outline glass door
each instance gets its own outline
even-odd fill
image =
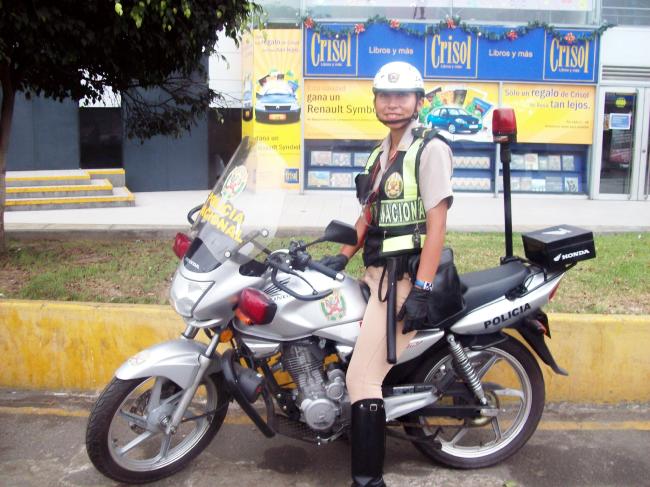
[[[650,88],[645,88],[645,97],[644,112],[645,118],[644,129],[642,137],[641,160],[639,167],[639,180],[641,183],[639,186],[639,199],[650,200]]]
[[[594,148],[594,168],[595,176],[594,193],[602,198],[613,199],[628,199],[639,200],[648,198],[650,172],[648,154],[650,135],[650,88],[602,87],[599,96],[599,117],[597,130],[601,135]]]

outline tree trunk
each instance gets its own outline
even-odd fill
[[[6,195],[6,157],[8,150],[15,97],[15,87],[12,82],[10,70],[8,62],[0,63],[0,80],[2,91],[2,98],[0,112],[0,254],[6,253],[4,218]]]

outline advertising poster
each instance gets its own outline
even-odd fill
[[[271,29],[263,31],[253,31],[253,71],[251,80],[244,78],[244,86],[250,85],[252,93],[252,134],[256,140],[261,142],[282,157],[278,158],[270,157],[268,165],[264,170],[269,172],[269,181],[276,181],[279,173],[284,187],[291,189],[299,189],[299,172],[301,143],[302,91],[301,66],[302,38],[300,29]],[[275,167],[279,164],[270,161],[283,161],[283,167]]]
[[[376,118],[373,106],[372,82],[364,80],[349,80],[343,83],[335,80],[305,80],[305,98],[304,119],[306,139],[326,139],[379,140],[386,136],[387,130]],[[492,109],[498,105],[498,87],[497,83],[425,82],[426,93],[424,106],[420,114],[420,122],[425,125],[439,129],[448,140],[464,140],[480,142],[491,142],[491,119]]]
[[[383,138],[386,133],[385,127],[377,121],[374,111],[373,105],[372,82],[367,80],[347,80],[343,83],[339,80],[305,80],[304,134],[306,139],[341,139],[370,140]]]
[[[505,83],[503,87],[502,106],[514,108],[517,120],[517,141],[526,143],[592,144],[595,100],[595,86],[517,84]]]
[[[461,140],[479,142],[492,142],[491,125],[492,109],[498,106],[498,83],[476,83],[450,82],[436,83],[426,81],[425,86],[425,102],[420,114],[420,122],[425,125],[440,130],[443,136],[452,141]]]
[[[564,83],[597,83],[599,38],[588,40],[584,39],[569,43],[556,38],[541,27],[532,29],[524,35],[510,39],[493,40],[474,32],[467,32],[460,28],[442,29],[438,32],[424,35],[423,24],[402,24],[412,31],[419,31],[421,35],[408,34],[391,28],[384,24],[369,24],[362,33],[352,33],[353,24],[327,23],[327,31],[305,28],[304,73],[307,78],[372,78],[382,64],[392,61],[404,61],[412,64],[421,71],[425,79],[463,79],[469,81],[554,81]],[[579,29],[561,29],[557,33],[579,39],[591,34],[591,30]],[[496,26],[481,26],[486,34],[506,35],[512,28]]]

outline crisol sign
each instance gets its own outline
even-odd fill
[[[597,52],[598,43],[591,40],[576,40],[570,43],[561,38],[557,38],[547,35],[545,45],[544,80],[564,80],[590,82],[596,81]],[[585,33],[578,31],[560,31],[564,35],[568,35],[577,37]]]
[[[425,77],[448,78],[476,78],[478,65],[478,38],[473,34],[464,32],[460,29],[451,30],[447,29],[426,38]]]
[[[340,35],[323,33],[310,30],[305,30],[304,72],[306,76],[357,76],[357,35],[348,32]],[[328,25],[332,31],[336,30],[337,24]]]

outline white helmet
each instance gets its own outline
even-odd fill
[[[400,61],[395,61],[386,64],[380,68],[373,80],[373,93],[384,91],[395,92],[413,92],[423,96],[425,93],[423,79],[418,69],[408,63]]]

